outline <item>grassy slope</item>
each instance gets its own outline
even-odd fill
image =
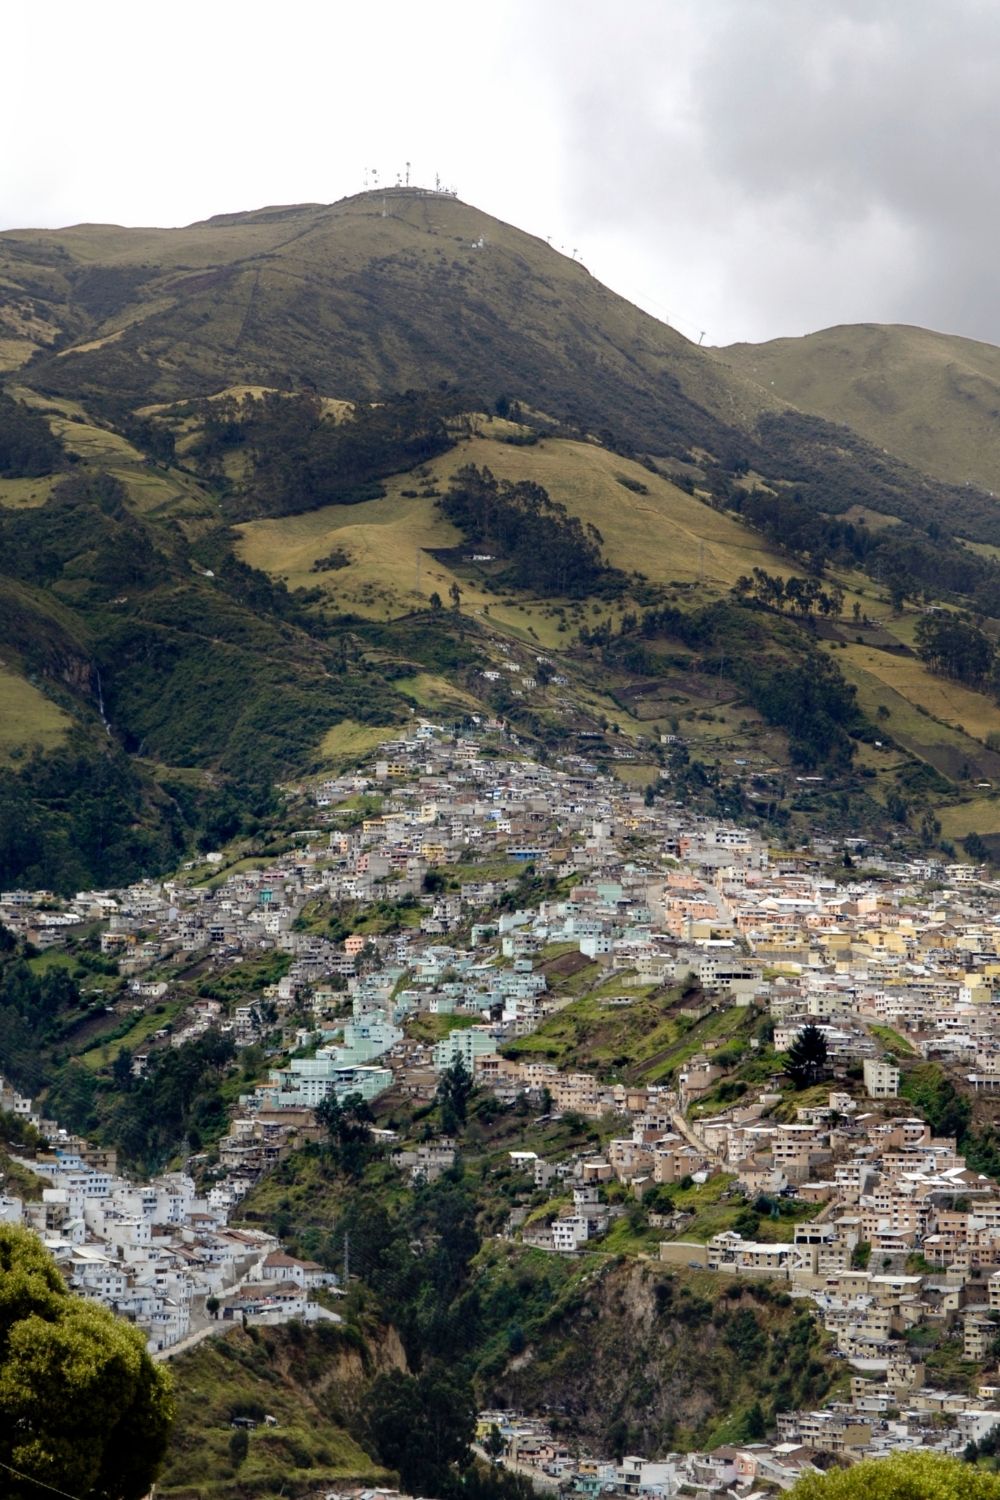
[[[750,1010],[732,1008],[710,1014],[698,1022],[679,1014],[679,991],[664,994],[651,988],[623,992],[637,997],[627,1008],[604,1004],[610,995],[623,993],[620,980],[575,1000],[546,1020],[537,1030],[505,1050],[511,1055],[555,1063],[560,1069],[594,1071],[601,1077],[619,1077],[632,1082],[664,1082],[698,1052],[726,1042],[746,1040],[758,1019]],[[593,972],[584,975],[593,984]]]
[[[195,517],[218,517],[219,503],[188,475],[176,469],[149,463],[144,453],[119,433],[96,423],[79,402],[43,395],[26,385],[11,385],[10,392],[14,397],[44,412],[54,433],[72,458],[112,474],[125,485],[136,508],[143,513]],[[0,480],[0,505],[41,504],[57,480],[54,476],[31,480]]]
[[[500,479],[533,479],[584,522],[596,525],[604,537],[604,553],[609,563],[629,571],[641,571],[657,582],[702,583],[705,594],[723,594],[740,574],[759,566],[783,575],[792,570],[763,541],[736,520],[718,512],[645,468],[593,444],[548,438],[529,448],[512,446],[487,436],[473,436],[428,466],[436,488],[444,490],[453,472],[467,463],[490,468]],[[401,475],[388,482],[386,498],[351,506],[329,506],[299,515],[241,524],[239,553],[245,561],[284,579],[290,587],[322,587],[342,606],[379,619],[423,606],[433,591],[446,601],[452,582],[461,583],[464,608],[478,611],[487,603],[495,620],[517,622],[493,594],[426,554],[426,550],[454,547],[462,540],[456,529],[439,514],[434,498],[404,498],[402,491],[414,488],[413,476]],[[350,567],[314,574],[312,564],[330,553],[340,547],[350,559]],[[645,486],[647,495],[625,488],[618,475]]]
[[[720,360],[801,409],[853,427],[865,437],[936,477],[975,485],[1000,493],[1000,430],[995,419],[1000,397],[1000,349],[983,343],[909,326],[864,324],[826,329],[803,338],[775,340],[761,345],[738,345],[719,351]]]
[[[174,1433],[156,1493],[178,1500],[238,1497],[248,1493],[296,1495],[348,1481],[375,1484],[388,1477],[345,1430],[345,1419],[362,1390],[367,1373],[355,1344],[335,1327],[325,1326],[295,1334],[288,1329],[232,1330],[217,1338],[213,1337],[172,1361],[178,1409]],[[248,1456],[237,1472],[230,1461],[231,1417],[256,1406],[277,1419],[276,1427],[260,1427],[250,1434]]]
[[[436,488],[444,489],[451,474],[467,461],[487,466],[502,478],[535,480],[584,521],[599,525],[608,562],[627,570],[637,569],[658,582],[690,584],[701,579],[697,600],[724,594],[738,575],[757,566],[785,575],[794,570],[744,526],[634,463],[590,444],[549,438],[530,448],[516,447],[489,437],[489,426],[428,467]],[[434,589],[444,598],[454,581],[463,589],[463,608],[478,614],[488,605],[491,620],[508,632],[556,650],[567,641],[549,607],[503,599],[424,552],[454,545],[458,534],[438,513],[433,498],[403,498],[402,490],[413,487],[412,476],[399,476],[389,482],[387,497],[355,506],[328,507],[296,517],[251,522],[239,527],[243,559],[285,579],[291,587],[323,587],[339,605],[381,619],[422,604]],[[916,658],[852,642],[833,653],[837,665],[858,689],[861,705],[869,714],[887,708],[886,730],[903,750],[957,780],[967,765],[973,780],[1000,776],[1000,760],[984,747],[987,735],[1000,729],[1000,711],[990,698],[936,676]],[[728,742],[746,733],[747,707],[716,708],[717,723],[703,731]],[[886,619],[885,642],[912,646],[914,613]],[[434,708],[454,697],[441,682],[430,693],[423,678],[413,682],[413,698]],[[351,560],[348,567],[325,573],[310,572],[313,561],[340,547]],[[618,705],[594,697],[590,707],[637,733],[649,728],[637,720],[631,727]],[[898,765],[898,754],[865,751],[863,758],[881,772]],[[952,830],[962,834],[975,824],[977,801]],[[644,485],[649,494],[637,494],[621,484],[619,476]],[[594,605],[593,619],[615,614],[613,607]],[[850,601],[857,578],[844,576]],[[577,683],[575,693],[583,702],[587,689]]]
[[[37,748],[48,750],[62,743],[72,721],[67,714],[27,680],[5,666],[0,665],[0,764],[9,761],[14,750],[21,753]]]

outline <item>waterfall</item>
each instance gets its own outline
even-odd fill
[[[108,735],[111,736],[111,726],[106,716],[100,670],[96,668],[96,677],[97,695],[99,712],[102,723]]]

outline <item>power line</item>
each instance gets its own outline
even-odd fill
[[[42,1489],[59,1496],[64,1500],[80,1500],[80,1497],[72,1495],[32,1476],[22,1473],[0,1460],[0,1468],[11,1474],[18,1479],[37,1486]]]

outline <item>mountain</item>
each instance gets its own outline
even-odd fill
[[[179,230],[150,230],[88,224],[61,231],[17,231],[0,234],[0,348],[7,366],[33,386],[107,407],[189,398],[241,383],[296,389],[304,384],[351,401],[448,382],[491,402],[502,392],[595,429],[612,427],[643,446],[665,449],[698,442],[714,447],[719,422],[741,427],[775,404],[753,382],[719,369],[683,337],[600,285],[583,266],[537,239],[447,195],[399,187],[326,205],[308,204],[220,216]]]
[[[2,233],[0,241],[0,841],[0,881],[74,889],[172,866],[188,848],[276,830],[280,786],[345,763],[418,712],[502,714],[539,750],[577,749],[645,780],[660,778],[662,735],[680,736],[692,763],[674,770],[678,790],[712,808],[802,829],[872,827],[921,842],[1000,834],[996,645],[1000,632],[1000,512],[989,493],[867,426],[791,402],[753,363],[753,350],[704,351],[602,287],[577,261],[449,196],[399,188],[324,205],[269,208],[171,230],[92,226]],[[948,638],[921,623],[927,599],[976,619]],[[899,347],[899,379],[926,366],[938,335],[912,334],[912,355]],[[535,686],[515,686],[505,661]]]
[[[800,338],[779,339],[757,345],[739,344],[718,351],[719,360],[731,370],[757,381],[766,392],[804,411],[846,426],[919,470],[943,480],[1000,493],[1000,349],[988,344],[909,326],[866,324],[834,327]]]

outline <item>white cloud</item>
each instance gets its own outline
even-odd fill
[[[181,0],[167,10],[114,0],[38,5],[14,0],[4,11],[7,148],[0,159],[0,224],[14,227],[94,220],[171,224],[273,202],[330,201],[361,189],[366,165],[392,181],[408,160],[418,182],[440,175],[470,202],[581,253],[594,273],[695,337],[705,328],[710,342],[791,333],[844,320],[914,321],[1000,340],[993,244],[998,219],[994,144],[1000,124],[1000,10],[982,0],[828,0],[636,0],[615,9],[594,0],[497,0],[485,7],[444,0],[378,6]]]

